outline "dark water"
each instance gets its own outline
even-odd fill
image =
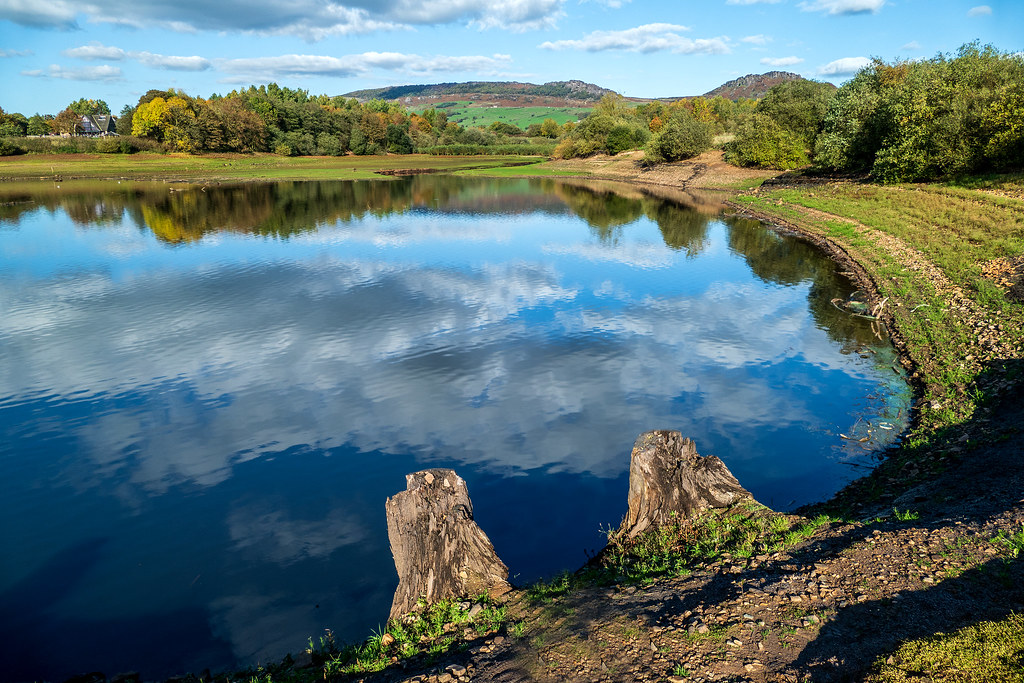
[[[427,467],[452,466],[467,480],[479,521],[519,582],[580,565],[625,511],[629,450],[638,432],[670,427],[696,439],[700,452],[718,454],[760,501],[782,509],[827,497],[872,461],[883,437],[900,431],[909,391],[892,368],[893,353],[864,320],[839,312],[830,302],[851,289],[834,265],[801,241],[771,233],[756,223],[622,189],[537,181],[420,177],[395,181],[257,184],[226,187],[118,183],[0,184],[0,634],[4,679],[59,678],[85,670],[140,670],[145,678],[264,661],[298,650],[329,627],[343,640],[361,639],[384,620],[397,581],[386,541],[383,500],[404,487],[404,473]],[[864,444],[838,436],[867,434],[865,421],[881,425]]]

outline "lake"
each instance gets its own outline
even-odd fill
[[[385,620],[397,579],[387,543],[383,500],[405,488],[404,474],[429,467],[452,467],[467,481],[478,521],[519,584],[581,565],[625,512],[630,448],[639,432],[673,428],[696,440],[699,453],[718,455],[760,502],[782,510],[826,498],[871,465],[904,428],[911,394],[884,331],[832,305],[853,290],[835,264],[805,242],[726,213],[712,200],[664,190],[657,196],[630,186],[561,181],[418,176],[393,180],[213,185],[124,182],[0,183],[0,543],[0,643],[6,680],[136,670],[146,679],[273,660],[332,630],[340,641],[361,640]]]

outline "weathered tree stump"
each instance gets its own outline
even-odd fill
[[[642,433],[635,442],[631,455],[627,514],[615,536],[633,539],[645,530],[669,524],[674,519],[685,519],[698,512],[711,508],[725,507],[742,499],[751,497],[720,459],[714,456],[699,456],[693,441],[676,431],[659,430]]]
[[[473,519],[473,510],[465,481],[449,469],[430,469],[406,475],[407,489],[386,500],[386,511],[389,539],[399,579],[389,618],[400,617],[414,610],[421,597],[429,604],[445,598],[458,598],[483,594],[498,597],[512,589],[507,581],[508,569],[495,553],[492,543]]]

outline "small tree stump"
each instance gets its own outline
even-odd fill
[[[492,543],[473,519],[473,510],[465,481],[451,469],[430,469],[406,475],[407,489],[388,499],[385,504],[390,544],[399,578],[389,618],[400,617],[414,610],[422,597],[429,604],[445,598],[458,598],[483,594],[498,597],[512,589],[507,581],[508,569],[495,553]]]
[[[751,498],[751,494],[743,488],[721,460],[714,456],[701,456],[697,454],[695,443],[677,431],[660,430],[643,433],[636,439],[631,455],[628,501],[628,512],[615,536],[633,538],[650,528],[655,528],[671,523],[673,518],[684,519],[706,509],[724,507],[745,498]]]

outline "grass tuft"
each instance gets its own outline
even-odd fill
[[[1012,614],[1002,620],[981,622],[950,634],[940,633],[905,643],[890,657],[879,658],[867,679],[867,683],[982,683],[1024,681],[1024,617],[1019,614]]]

